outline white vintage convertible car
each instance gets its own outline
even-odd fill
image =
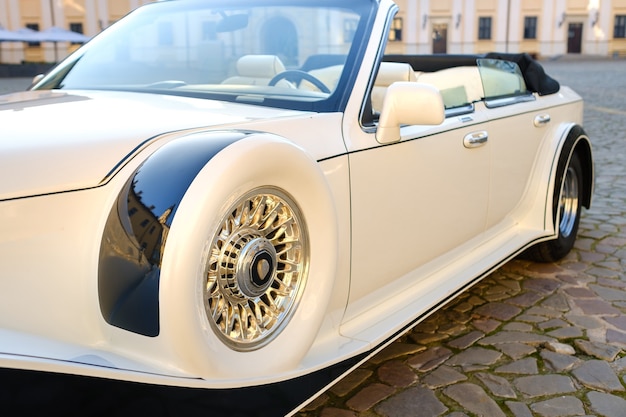
[[[519,254],[540,261],[554,261],[566,255],[574,244],[582,209],[591,205],[594,181],[591,143],[582,127],[583,101],[577,94],[545,74],[540,64],[523,54],[403,56],[385,54],[389,28],[398,7],[389,0],[184,0],[153,3],[134,11],[75,52],[25,92],[0,96],[0,363],[3,381],[65,379],[81,389],[91,384],[132,384],[167,393],[188,390],[221,415],[285,415],[482,277]],[[48,413],[54,408],[35,399]]]

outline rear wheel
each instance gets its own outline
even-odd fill
[[[560,172],[555,184],[553,209],[554,221],[558,222],[556,239],[541,243],[529,249],[525,255],[532,260],[542,262],[553,262],[562,258],[568,254],[573,247],[576,239],[581,213],[583,182],[583,172],[579,156],[573,153],[565,169]],[[560,158],[568,158],[567,153]]]

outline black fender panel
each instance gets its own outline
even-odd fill
[[[159,282],[161,261],[170,226],[185,192],[203,166],[225,147],[247,136],[245,132],[221,132],[194,133],[168,143],[157,150],[140,165],[127,182],[111,210],[106,224],[101,243],[98,276],[98,290],[101,313],[109,324],[140,334],[153,337],[159,335]]]

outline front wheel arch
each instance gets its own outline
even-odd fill
[[[229,146],[213,158],[198,174],[184,196],[173,221],[164,253],[161,273],[160,302],[161,336],[184,370],[205,378],[258,378],[295,369],[310,347],[321,325],[332,290],[337,264],[337,219],[330,190],[318,165],[299,147],[281,138],[264,134],[254,134]],[[229,342],[228,337],[218,334],[215,324],[207,314],[203,286],[216,230],[222,227],[230,209],[257,192],[264,195],[276,195],[281,204],[292,205],[300,219],[308,244],[309,259],[306,282],[285,322],[271,337],[258,343],[245,344]],[[258,239],[254,244],[267,245],[267,239]],[[242,233],[251,233],[247,225]]]

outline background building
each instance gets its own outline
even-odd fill
[[[504,52],[526,52],[543,58],[568,54],[578,54],[612,56],[626,56],[626,0],[396,0],[401,9],[390,31],[390,45],[387,51],[395,53],[480,53],[493,51]],[[93,36],[135,8],[153,0],[0,0],[0,27],[10,30],[30,29],[43,30],[54,26]],[[42,43],[0,42],[0,63],[53,62],[64,57],[79,45],[68,43]],[[286,22],[284,26],[297,31],[298,22]]]
[[[71,30],[91,37],[121,18],[133,9],[147,3],[152,0],[0,0],[0,27],[13,31],[22,30],[26,28],[40,31],[53,27],[58,27]],[[37,43],[3,42],[0,45],[0,63],[43,62],[54,62],[63,58],[79,46],[61,42],[56,45],[50,42]]]
[[[491,51],[508,52],[525,52],[546,57],[567,54],[608,55],[626,55],[626,0],[412,0],[396,0],[401,9],[394,26],[402,28],[400,36],[392,34],[396,39],[395,52],[416,53],[479,53]]]

